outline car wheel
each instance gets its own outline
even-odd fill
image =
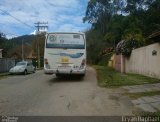
[[[25,70],[24,73],[24,75],[27,75],[27,70]]]
[[[36,70],[34,68],[33,72],[34,74]]]

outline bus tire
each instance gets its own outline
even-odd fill
[[[55,74],[57,78],[61,76],[60,74]]]
[[[81,77],[85,77],[85,72],[84,74],[80,74]]]

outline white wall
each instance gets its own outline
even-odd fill
[[[2,58],[2,51],[0,51],[0,58]]]
[[[131,56],[129,58],[125,58],[125,69],[126,73],[136,73],[145,75],[153,77],[158,78],[160,79],[160,43],[157,43],[144,47],[133,50]],[[157,55],[153,56],[152,53],[153,50],[156,50],[157,51]]]

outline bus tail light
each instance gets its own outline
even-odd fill
[[[49,69],[50,69],[50,66],[48,62],[48,59],[44,59],[44,63],[46,68]]]
[[[85,66],[86,62],[86,60],[84,58],[81,63],[81,66]]]
[[[48,64],[48,59],[44,59],[44,62],[47,66]]]

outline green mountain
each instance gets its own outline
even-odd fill
[[[22,39],[23,41],[23,43],[26,44],[30,44],[30,46],[35,39],[35,35],[22,35],[24,36],[15,37],[11,39],[7,40],[11,42],[11,43],[15,43],[17,45],[21,45],[22,43]]]
[[[6,37],[1,34],[0,39],[0,49],[3,49],[3,57],[8,57],[9,52],[16,48],[17,46],[22,45],[22,41],[23,39],[23,44],[26,44],[32,46],[33,41],[34,41],[36,36],[34,35],[25,35],[17,37],[11,39],[7,39]]]

